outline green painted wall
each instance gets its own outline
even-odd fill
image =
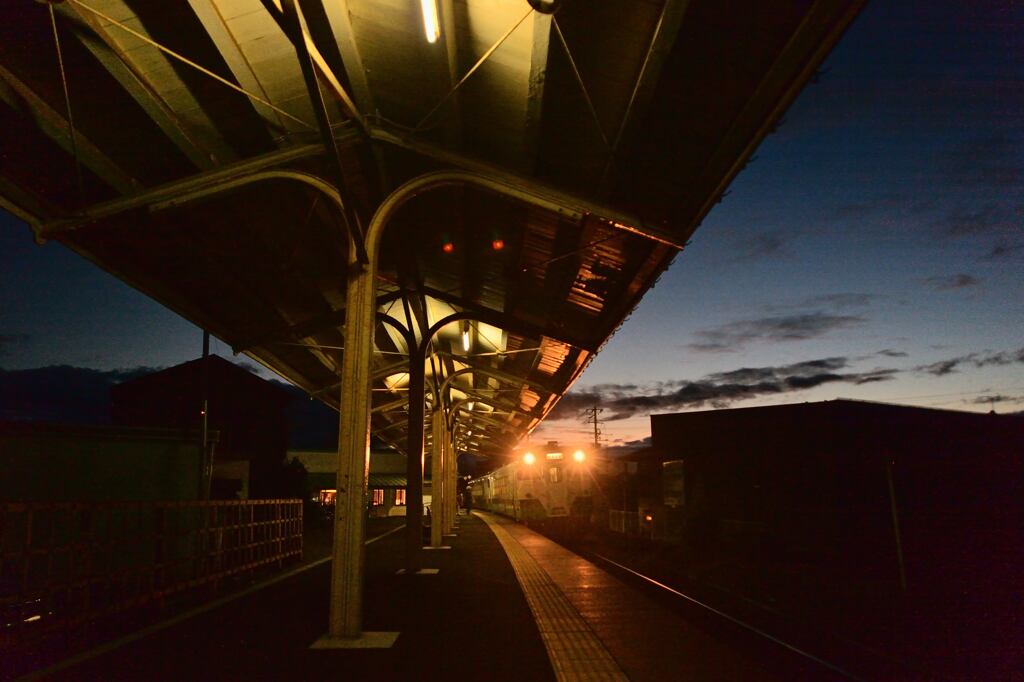
[[[201,449],[194,436],[180,432],[149,429],[82,427],[0,423],[0,501],[110,501],[189,500],[199,499],[201,471]]]

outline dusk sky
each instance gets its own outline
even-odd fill
[[[816,84],[809,85],[681,255],[600,354],[552,419],[533,439],[586,439],[587,429],[577,410],[600,400],[607,444],[641,440],[649,434],[649,413],[821,400],[842,397],[959,409],[1007,412],[1024,408],[1024,5],[1011,2],[879,2],[869,4],[827,61]],[[35,246],[27,227],[0,213],[0,368],[12,370],[62,364],[99,369],[169,366],[198,356],[202,339],[200,330],[58,245]],[[213,348],[229,357],[225,343]]]

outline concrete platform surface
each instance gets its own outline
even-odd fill
[[[403,534],[394,533],[366,546],[365,630],[401,633],[392,649],[310,649],[327,630],[330,563],[323,563],[225,605],[78,664],[35,678],[47,680],[189,680],[554,680],[554,676],[534,621],[509,562],[492,532],[479,519],[463,516],[459,536],[452,539],[452,551],[424,553],[424,565],[439,569],[436,574],[397,575],[403,563]]]

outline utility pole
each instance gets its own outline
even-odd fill
[[[209,379],[209,360],[210,332],[204,329],[203,334],[201,377],[202,404],[201,411],[201,434],[203,489],[204,499],[209,499],[211,494],[212,476],[212,459],[210,455],[208,425]]]
[[[593,407],[587,408],[583,411],[587,416],[584,422],[593,424],[593,428],[594,444],[595,448],[600,448],[600,441],[601,431],[599,427],[600,423],[599,414],[603,412],[603,409],[595,405]]]

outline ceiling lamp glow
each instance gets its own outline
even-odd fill
[[[440,28],[436,0],[421,0],[421,4],[425,34],[428,42],[432,44],[436,42],[440,35]]]

